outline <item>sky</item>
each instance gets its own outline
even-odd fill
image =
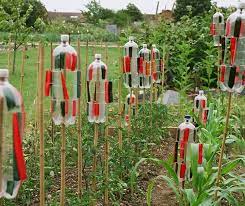
[[[144,13],[155,13],[158,0],[100,0],[100,2],[103,7],[111,9],[116,10],[122,9],[126,7],[128,3],[133,3]],[[91,0],[41,0],[41,1],[46,7],[48,11],[55,11],[53,10],[66,12],[75,11],[79,11],[84,9],[86,4]],[[159,5],[159,11],[163,10],[164,9],[172,9],[175,0],[159,0],[160,4]],[[225,6],[236,5],[239,0],[213,0],[218,2],[218,5],[223,6]]]

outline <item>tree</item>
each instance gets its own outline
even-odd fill
[[[33,14],[33,8],[36,7],[32,5],[41,5],[39,3],[35,4],[36,0],[22,1],[24,0],[0,0],[1,4],[0,5],[0,30],[2,30],[10,33],[11,37],[12,42],[13,41],[14,45],[13,49],[14,53],[13,60],[13,68],[12,72],[14,73],[15,71],[16,57],[16,53],[19,47],[25,43],[30,33],[44,28],[44,23],[42,17],[36,16],[38,15],[34,12]]]
[[[181,17],[189,13],[191,17],[194,16],[198,16],[203,14],[204,13],[209,11],[211,7],[211,1],[209,0],[176,0],[176,7],[174,11],[174,14],[177,21],[180,20]]]
[[[104,8],[100,5],[100,3],[95,0],[92,0],[91,2],[86,5],[85,6],[87,10],[88,11],[83,11],[83,15],[84,15],[88,23],[98,24],[100,20],[112,19],[114,15],[114,12],[112,10]]]
[[[143,14],[141,12],[134,4],[130,3],[129,3],[126,8],[125,13],[129,15],[131,19],[131,21],[139,21],[143,20]]]

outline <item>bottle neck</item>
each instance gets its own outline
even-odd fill
[[[8,82],[8,77],[0,77],[0,82]]]

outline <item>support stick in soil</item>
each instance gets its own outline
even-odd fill
[[[39,124],[38,122],[40,137],[40,155],[39,153],[40,159],[40,206],[44,206],[45,204],[45,188],[44,183],[45,179],[44,172],[44,124],[43,107],[44,89],[43,91],[44,85],[44,47],[42,44],[40,47],[40,56],[39,63],[40,61],[39,70],[39,82],[38,80],[39,86],[38,92],[39,94],[38,102],[39,118]]]
[[[53,57],[53,45],[51,41],[50,46],[50,59],[51,71],[52,71],[54,66]],[[52,143],[54,143],[54,128],[55,126],[53,121],[51,121],[51,135]],[[51,118],[52,120],[52,117]]]
[[[96,178],[97,162],[97,151],[98,139],[99,133],[98,129],[99,125],[98,123],[94,123],[94,152],[93,161],[92,172],[93,176],[92,183],[92,191],[95,196],[96,193]],[[96,205],[96,197],[94,197],[93,201],[93,205]]]
[[[219,187],[220,181],[221,180],[222,164],[223,154],[224,156],[225,143],[228,132],[229,121],[231,108],[232,94],[233,93],[229,92],[228,99],[227,111],[226,118],[225,126],[224,131],[222,143],[221,148],[221,152],[219,157],[218,168],[218,174],[216,184],[217,187]],[[216,189],[215,196],[215,200],[217,200],[218,196],[218,192]]]
[[[23,89],[24,76],[24,72],[25,60],[26,58],[25,57],[26,49],[24,44],[22,51],[22,57],[21,72],[21,76],[20,80],[21,78],[20,85],[20,92],[22,95]]]
[[[104,167],[106,168],[104,170],[105,174],[105,188],[104,201],[104,205],[107,206],[109,205],[109,143],[108,136],[109,138],[108,131],[108,125],[106,125],[105,132],[105,156],[104,154],[105,163]],[[107,124],[108,122],[108,116],[107,118]]]
[[[65,205],[65,167],[66,151],[66,144],[65,129],[65,125],[63,122],[61,125],[61,186],[60,201],[60,205],[63,206]]]
[[[3,114],[4,102],[4,98],[2,97],[0,97],[0,181],[1,179],[0,184],[0,191],[2,191],[2,185],[3,169],[3,143],[4,139],[3,134]],[[1,201],[0,203],[1,205]]]
[[[81,100],[82,96],[81,96],[78,101],[78,123],[77,127],[78,131],[78,194],[79,198],[81,198],[82,192],[82,142],[81,125]],[[81,70],[81,65],[80,48],[80,39],[78,39],[77,44],[78,63],[78,70]],[[82,95],[82,90],[81,93]]]

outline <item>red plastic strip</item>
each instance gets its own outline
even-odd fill
[[[73,117],[76,116],[76,100],[73,100],[72,103],[72,115]]]
[[[224,83],[225,79],[226,66],[224,65],[221,66],[220,75],[220,82]]]
[[[203,144],[199,144],[198,153],[198,164],[202,164],[203,160]]]
[[[93,77],[93,67],[92,64],[89,68],[89,72],[88,70],[89,74],[89,81],[91,81]]]
[[[142,74],[143,74],[143,57],[139,57],[139,73]]]
[[[129,56],[125,56],[124,59],[124,68],[123,66],[124,70],[124,73],[127,73],[131,71],[131,65],[130,67],[131,61]]]
[[[71,68],[72,61],[72,57],[70,53],[66,53],[65,56],[66,69],[70,70]]]
[[[50,95],[50,91],[52,82],[52,72],[53,71],[50,70],[46,71],[45,88],[45,96],[49,96]]]
[[[26,166],[24,157],[22,149],[22,145],[20,133],[19,129],[19,125],[17,113],[14,113],[13,116],[12,122],[13,130],[14,148],[15,157],[18,171],[18,175],[20,179],[21,180],[25,180],[27,177],[26,170]]]
[[[215,24],[213,22],[210,26],[210,33],[211,35],[215,35]]]
[[[68,91],[66,85],[66,81],[63,73],[61,71],[61,78],[63,93],[64,99],[67,100],[69,99]]]
[[[182,163],[180,169],[180,178],[184,178],[185,177],[186,169],[186,164],[184,163]]]
[[[201,100],[201,106],[202,108],[206,108],[206,100]]]
[[[191,129],[188,128],[184,129],[184,133],[183,140],[184,142],[188,142],[190,130]]]
[[[235,37],[232,37],[230,41],[230,45],[231,59],[231,64],[234,64],[236,55],[237,40]]]
[[[74,71],[75,71],[77,64],[77,55],[74,53],[73,52],[71,56],[72,56],[71,60],[72,58],[71,65],[71,70]]]
[[[226,26],[226,36],[230,36],[231,32],[231,26],[230,21],[227,21]]]

